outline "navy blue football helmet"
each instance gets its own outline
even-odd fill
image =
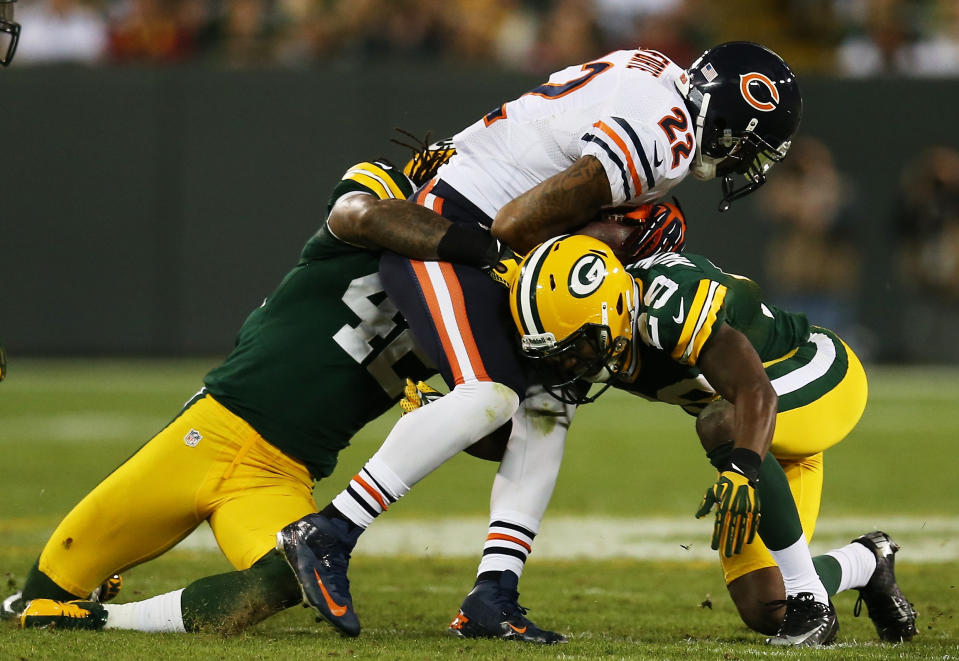
[[[691,172],[702,181],[722,176],[723,195],[719,211],[726,211],[732,202],[750,193],[765,183],[767,170],[785,157],[801,119],[803,102],[796,76],[781,57],[764,46],[749,42],[728,42],[710,49],[703,53],[676,83],[696,124],[697,149]],[[746,183],[737,189],[733,179],[736,174],[745,176]]]

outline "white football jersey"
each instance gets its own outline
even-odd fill
[[[454,136],[456,155],[439,170],[440,177],[493,218],[502,206],[544,180],[567,169],[576,159],[588,154],[598,158],[607,172],[613,205],[646,203],[661,197],[687,175],[695,150],[694,125],[675,83],[685,71],[656,50],[620,50],[583,65],[572,66],[551,75],[548,82],[488,113],[485,117]]]

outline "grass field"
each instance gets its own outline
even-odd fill
[[[470,586],[483,536],[494,466],[462,455],[423,481],[364,536],[352,565],[353,592],[365,632],[359,639],[343,640],[303,609],[292,609],[236,637],[28,631],[0,626],[0,659],[148,658],[167,659],[251,658],[522,659],[534,658],[739,659],[800,656],[810,659],[959,659],[959,472],[958,371],[878,368],[870,370],[871,400],[861,424],[846,441],[829,451],[821,523],[812,549],[820,552],[873,528],[886,528],[904,545],[896,564],[901,583],[920,613],[920,635],[911,645],[879,645],[868,618],[852,618],[855,592],[836,597],[842,627],[837,647],[825,650],[775,651],[742,626],[725,592],[718,565],[705,548],[710,525],[691,516],[713,474],[697,448],[690,419],[677,410],[612,393],[577,414],[556,494],[523,578],[521,600],[536,623],[568,633],[572,642],[557,648],[534,648],[497,641],[464,641],[446,636],[445,626]],[[185,361],[13,361],[9,380],[0,385],[0,567],[9,593],[18,584],[59,518],[86,492],[176,414],[213,361]],[[230,568],[202,534],[159,559],[128,572],[121,601],[140,599],[182,586],[199,577]],[[367,427],[341,456],[338,472],[317,486],[315,499],[323,505],[373,452],[394,419],[390,414]]]

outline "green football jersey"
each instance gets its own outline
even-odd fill
[[[810,326],[804,314],[788,312],[763,302],[759,286],[747,278],[722,271],[705,257],[688,253],[660,253],[626,268],[639,284],[641,304],[632,362],[625,372],[636,375],[634,381],[618,380],[615,386],[648,399],[682,406],[688,413],[695,414],[718,396],[695,366],[702,348],[718,324],[727,323],[746,335],[764,363],[777,363],[766,368],[771,379],[801,367],[814,358],[816,345],[809,342]],[[780,411],[808,403],[835,385],[835,373],[840,370],[844,375],[845,355],[838,338],[829,333],[841,356],[829,378],[803,391],[804,399],[781,400]]]
[[[208,392],[231,411],[245,420],[267,441],[289,455],[305,463],[315,480],[330,475],[336,464],[338,453],[361,427],[390,408],[402,392],[405,377],[424,379],[433,373],[416,354],[405,320],[385,295],[378,272],[379,254],[345,244],[334,236],[325,223],[306,244],[297,263],[276,288],[248,317],[238,333],[233,352],[204,378]],[[329,206],[345,194],[368,193],[380,198],[408,198],[413,192],[412,184],[399,170],[383,163],[365,162],[352,167],[334,189]]]
[[[703,256],[687,253],[660,253],[630,266],[626,269],[639,282],[641,303],[638,330],[644,342],[650,346],[664,351],[679,363],[695,366],[700,352],[717,324],[724,322],[746,335],[764,362],[780,358],[806,340],[809,334],[809,323],[804,314],[788,312],[763,302],[759,285],[745,277],[724,272]]]

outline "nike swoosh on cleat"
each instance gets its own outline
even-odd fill
[[[525,633],[527,631],[527,627],[525,625],[521,628],[517,627],[511,623],[507,623],[510,628],[515,632],[521,634]]]
[[[316,570],[314,568],[314,574],[319,587],[323,595],[327,605],[333,615],[339,617],[343,615],[347,612],[348,606],[346,605],[339,605],[332,599]]]
[[[680,298],[680,304],[679,311],[677,315],[673,317],[673,321],[677,323],[682,323],[685,317],[684,303],[684,299]]]

